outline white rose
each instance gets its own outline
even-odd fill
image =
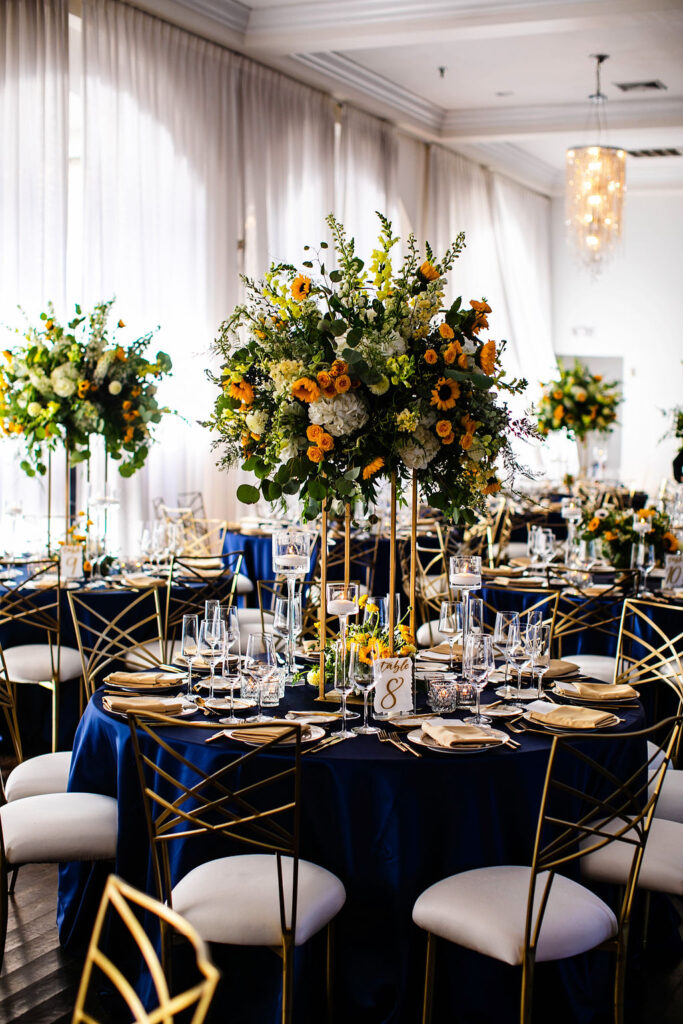
[[[52,382],[53,390],[58,397],[69,397],[75,393],[76,389],[76,383],[67,377],[63,376],[61,377],[53,378]]]
[[[109,383],[108,388],[109,393],[114,396],[120,394],[122,387],[121,382],[114,380]]]
[[[27,411],[29,416],[34,417],[38,416],[42,411],[42,406],[37,401],[33,401],[28,404]]]
[[[246,424],[250,431],[256,434],[262,434],[267,425],[268,419],[268,414],[263,410],[257,410],[251,412],[246,415],[245,420]]]
[[[389,380],[386,376],[382,375],[379,381],[375,384],[369,385],[369,389],[371,393],[377,396],[380,396],[386,393],[389,388],[390,384]]]

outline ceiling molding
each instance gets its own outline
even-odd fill
[[[247,30],[252,10],[249,6],[234,0],[174,0],[179,4],[222,24],[230,30],[244,35]]]
[[[546,162],[511,143],[471,143],[456,144],[446,147],[454,150],[471,160],[491,170],[509,177],[546,196],[561,194],[564,183],[564,176]]]
[[[583,134],[590,128],[592,109],[587,103],[545,105],[508,108],[504,110],[490,108],[446,111],[441,127],[442,137],[454,140],[488,140],[572,131]],[[683,100],[674,97],[621,101],[611,104],[606,107],[606,123],[609,131],[658,127],[683,127]]]
[[[440,131],[445,112],[437,106],[368,69],[361,66],[344,55],[337,53],[319,53],[315,54],[292,54],[290,59],[322,74],[335,82],[376,100],[389,107],[394,111],[432,133]]]

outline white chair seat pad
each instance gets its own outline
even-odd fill
[[[638,881],[638,888],[650,891],[659,891],[674,895],[683,896],[683,825],[678,822],[655,817],[652,822]],[[633,851],[633,846],[617,841],[586,855],[581,861],[582,872],[585,877],[595,881],[625,885],[630,867]],[[614,823],[605,830],[616,831],[620,826]],[[590,840],[586,840],[582,846],[590,845]]]
[[[18,683],[48,682],[52,680],[53,672],[50,648],[48,644],[26,644],[3,649],[9,680]],[[62,645],[60,653],[59,668],[59,682],[80,678],[82,672],[82,664],[78,649]],[[57,651],[53,648],[56,661]]]
[[[163,653],[161,643],[157,640],[152,640],[142,643],[126,652],[124,660],[128,670],[153,670],[158,664],[163,663]],[[181,650],[181,639],[176,639],[168,642],[168,653],[169,663]]]
[[[236,590],[236,594],[241,595],[248,594],[254,592],[254,584],[247,576],[239,572],[237,575]]]
[[[583,654],[567,654],[566,659],[578,665],[582,673],[588,676],[607,684],[612,684],[614,681],[616,662],[615,658],[601,655]]]
[[[498,866],[471,870],[444,879],[423,892],[414,905],[412,918],[418,926],[440,937],[511,965],[519,965],[523,961],[525,921],[531,868],[524,866]],[[555,875],[540,931],[536,959],[540,962],[573,956],[593,948],[617,934],[617,920],[610,908],[592,892],[581,885],[560,875]],[[544,872],[537,880],[534,905],[538,909],[546,876]]]
[[[424,623],[420,625],[416,633],[416,639],[419,647],[431,647],[448,640],[448,637],[439,630],[439,620],[435,619]]]
[[[201,865],[189,872],[174,888],[172,894],[172,907],[191,923],[205,941],[244,946],[280,946],[282,941],[276,856],[269,854],[247,854],[218,859]],[[337,877],[322,867],[299,859],[298,893],[295,943],[300,946],[330,922],[344,904],[346,896],[344,886]],[[293,860],[282,857],[283,880],[287,921],[290,915]]]
[[[61,751],[36,756],[24,761],[12,770],[5,785],[5,793],[8,802],[38,795],[66,792],[71,762],[71,751]]]
[[[59,862],[114,859],[116,852],[117,828],[117,802],[114,798],[92,793],[67,792],[33,796],[11,802],[0,808],[0,815],[7,858],[10,864]]]
[[[669,768],[665,775],[655,813],[656,817],[683,824],[683,770],[673,770]]]

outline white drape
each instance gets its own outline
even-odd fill
[[[345,226],[348,236],[355,239],[357,254],[367,261],[375,245],[380,229],[376,211],[383,213],[395,222],[397,217],[396,195],[397,137],[395,129],[385,121],[345,105],[341,114],[338,153],[336,164],[336,182],[335,213]]]
[[[19,304],[33,320],[52,298],[59,312],[63,312],[66,257],[68,147],[67,143],[68,83],[68,0],[2,0],[0,14],[0,324],[13,329],[23,324]],[[0,508],[23,506],[25,513],[45,514],[47,508],[44,481],[29,480],[18,467],[21,456],[19,444],[4,438],[0,450]],[[62,509],[61,475],[55,485],[55,506]],[[17,339],[3,330],[2,349],[13,345]]]

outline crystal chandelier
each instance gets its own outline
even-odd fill
[[[569,237],[583,263],[595,272],[600,270],[621,235],[623,200],[626,189],[625,182],[626,157],[625,150],[599,144],[603,127],[601,113],[607,97],[600,90],[600,68],[608,55],[593,55],[596,62],[596,92],[589,97],[597,109],[598,145],[569,148],[566,154],[566,221]]]

